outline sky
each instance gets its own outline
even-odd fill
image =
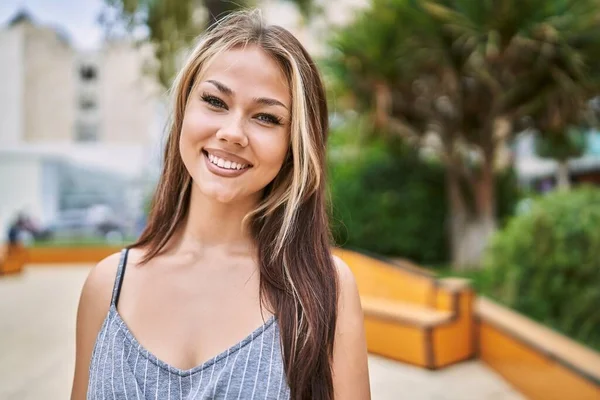
[[[5,25],[20,9],[26,9],[34,20],[44,25],[60,27],[62,31],[67,33],[74,47],[83,50],[91,50],[99,47],[103,34],[102,27],[97,23],[97,19],[103,7],[103,0],[0,0],[0,25]]]

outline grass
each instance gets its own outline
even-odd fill
[[[118,241],[110,242],[102,238],[95,238],[66,238],[35,241],[27,245],[27,247],[34,248],[63,247],[79,248],[80,247],[110,247],[121,246],[135,242],[135,238],[127,238],[122,241]]]

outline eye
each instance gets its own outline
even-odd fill
[[[219,98],[209,94],[205,93],[204,92],[202,96],[201,97],[202,100],[207,103],[211,106],[215,108],[218,108],[227,109],[227,105],[220,99]]]
[[[256,118],[260,121],[268,124],[277,125],[281,125],[282,123],[282,119],[278,117],[271,114],[267,114],[263,113],[264,114],[258,114]]]

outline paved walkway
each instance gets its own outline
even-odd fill
[[[64,400],[69,398],[73,370],[74,350],[74,330],[77,304],[81,287],[89,270],[89,266],[72,266],[28,268],[21,275],[0,277],[0,400]],[[428,371],[373,356],[369,360],[371,376],[372,396],[374,400],[395,400],[400,399],[423,400],[518,400],[524,398],[517,394],[497,375],[478,362],[463,363],[437,372]]]

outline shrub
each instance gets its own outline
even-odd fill
[[[446,223],[448,210],[444,166],[433,160],[424,160],[416,149],[407,145],[396,136],[377,135],[369,130],[369,124],[363,122],[359,116],[350,118],[333,129],[329,143],[329,180],[332,203],[331,223],[335,241],[339,245],[362,249],[386,255],[408,258],[415,262],[428,265],[448,263],[449,253]],[[520,196],[514,171],[510,170],[496,177],[497,213],[501,225],[511,215]]]
[[[600,190],[596,188],[582,187],[569,192],[553,192],[532,202],[531,208],[524,213],[511,219],[506,228],[495,236],[486,254],[484,265],[486,277],[484,291],[492,297],[511,307],[584,343],[600,350]]]
[[[428,164],[419,160],[415,151],[411,151],[399,142],[386,146],[381,143],[373,142],[362,147],[358,156],[347,155],[330,162],[330,186],[333,203],[332,226],[335,240],[338,244],[367,250],[382,254],[402,256],[418,262],[436,262],[447,259],[448,255],[445,236],[444,223],[446,211],[443,171],[439,165]]]

